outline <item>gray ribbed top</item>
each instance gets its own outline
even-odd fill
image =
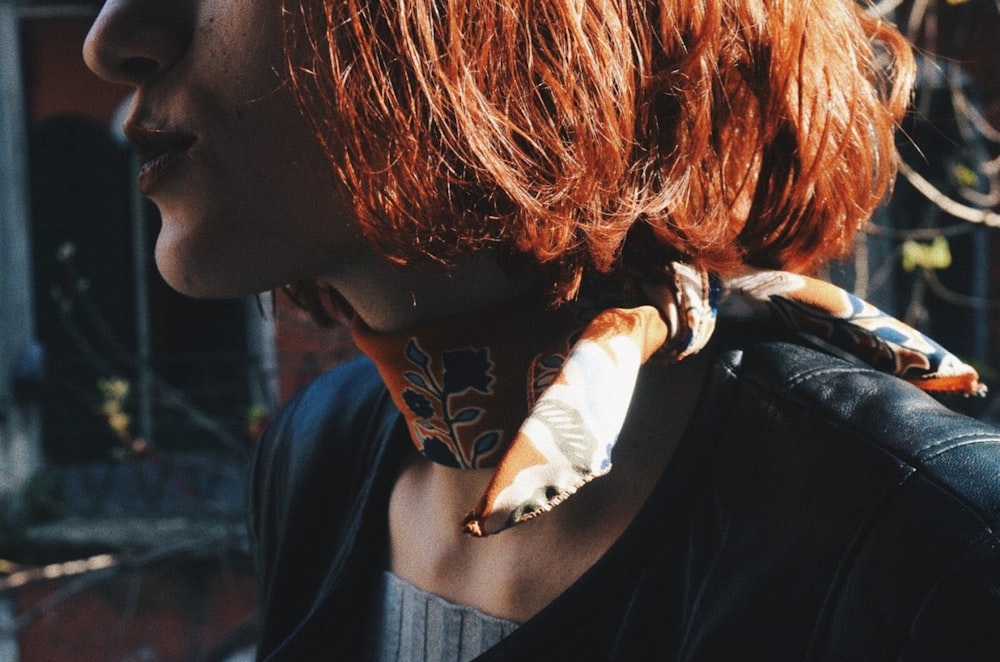
[[[371,661],[376,662],[466,662],[486,651],[517,628],[519,624],[486,615],[470,607],[452,604],[438,596],[424,592],[389,572],[384,572],[380,586],[382,594],[375,602],[380,607],[371,624]]]

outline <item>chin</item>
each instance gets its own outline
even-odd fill
[[[223,299],[241,296],[243,293],[225,283],[219,283],[215,279],[207,278],[193,269],[180,269],[162,266],[158,263],[158,269],[165,282],[173,289],[180,294],[197,299]]]
[[[225,299],[251,295],[270,288],[265,284],[257,284],[258,274],[246,274],[244,266],[225,259],[223,254],[215,252],[200,256],[184,251],[171,250],[158,241],[156,253],[156,263],[158,271],[169,286],[180,294],[199,299]]]

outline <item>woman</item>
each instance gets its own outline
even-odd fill
[[[163,213],[156,263],[171,286],[196,297],[234,296],[284,286],[319,319],[342,318],[368,358],[332,370],[278,414],[262,439],[254,470],[250,527],[262,584],[262,659],[878,659],[995,659],[1000,588],[1000,447],[994,430],[948,412],[903,379],[930,390],[977,393],[976,373],[937,345],[834,287],[798,275],[841,253],[881,197],[893,172],[892,130],[908,95],[912,61],[896,31],[845,0],[802,2],[287,0],[281,10],[264,0],[107,0],[86,43],[85,58],[98,74],[136,89],[126,131],[143,159],[138,184]]]

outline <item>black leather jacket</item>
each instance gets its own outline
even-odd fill
[[[633,524],[592,569],[544,610],[480,659],[490,660],[1000,660],[1000,432],[956,414],[897,379],[795,345],[762,343],[720,355],[681,446]],[[361,660],[371,587],[386,563],[387,500],[407,441],[400,419],[371,364],[361,359],[326,374],[280,413],[261,440],[253,477],[250,522],[261,585],[262,633],[258,655],[267,660]]]

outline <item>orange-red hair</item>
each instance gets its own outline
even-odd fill
[[[389,259],[404,263],[423,255],[444,263],[458,253],[496,246],[554,270],[557,295],[571,295],[582,272],[627,273],[655,271],[667,256],[677,256],[722,273],[741,263],[806,271],[845,251],[858,227],[880,201],[895,172],[893,130],[908,101],[914,63],[908,47],[893,26],[871,16],[851,0],[283,0],[290,82],[350,199],[366,237]]]

